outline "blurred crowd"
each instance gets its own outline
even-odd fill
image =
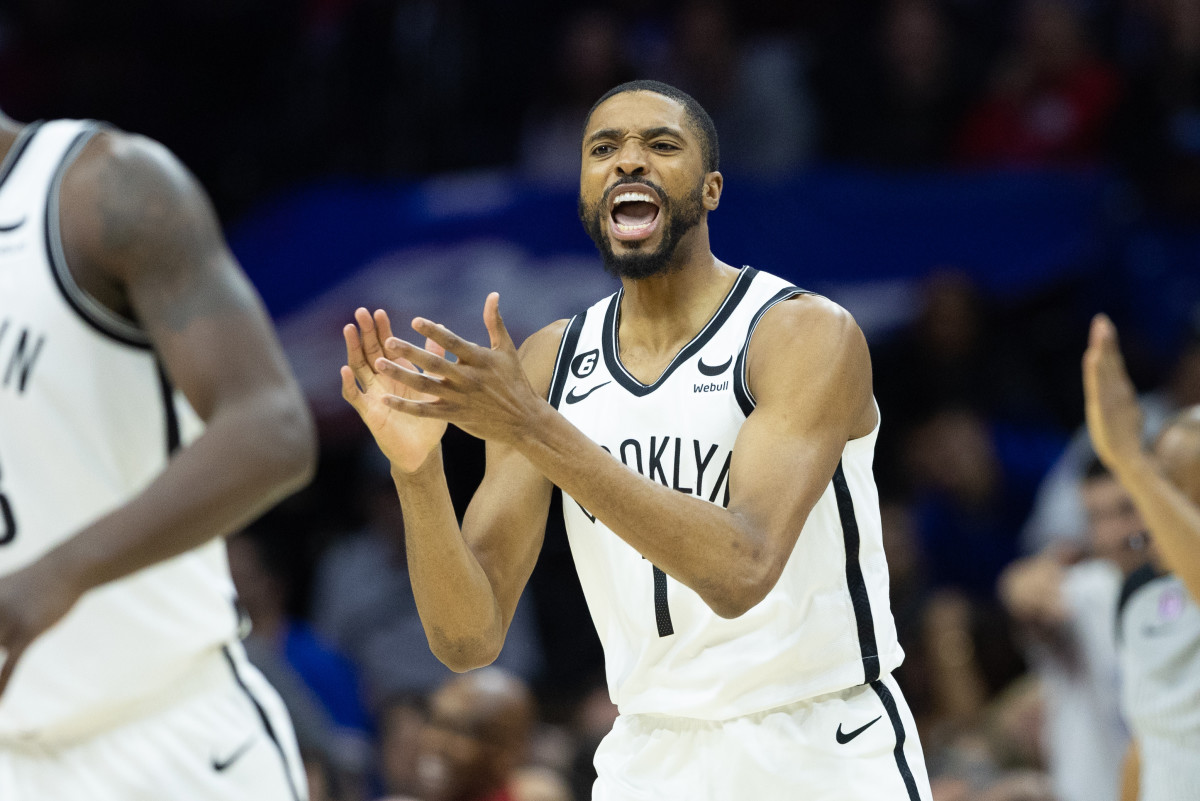
[[[562,186],[577,180],[579,127],[594,98],[632,76],[664,79],[695,95],[717,120],[724,172],[763,179],[823,162],[890,171],[1052,168],[1114,170],[1135,190],[1123,199],[1172,226],[1200,223],[1200,0],[884,0],[566,4],[529,0],[489,3],[460,0],[117,0],[88,4],[57,0],[11,0],[0,7],[0,108],[18,119],[91,115],[168,143],[200,176],[227,221],[303,180],[333,176],[406,178],[466,169],[515,168],[531,179]],[[897,675],[921,727],[937,801],[1113,801],[1127,732],[1118,712],[1110,636],[1119,574],[1142,529],[1093,460],[1082,422],[1079,370],[1089,297],[987,298],[964,274],[948,268],[930,272],[912,322],[871,342],[882,427],[876,462],[896,615],[907,659]],[[314,801],[519,801],[588,799],[592,752],[616,715],[604,687],[599,646],[578,587],[557,508],[551,509],[546,545],[496,668],[458,678],[435,661],[426,644],[405,571],[403,526],[385,463],[350,419],[322,420],[324,449],[318,481],[230,542],[230,559],[249,626],[248,651],[289,702],[309,767]],[[1148,433],[1172,411],[1200,401],[1200,324],[1173,337],[1167,352],[1128,353],[1146,405]],[[480,444],[451,428],[445,445],[459,514],[483,471]]]
[[[317,175],[417,176],[456,170],[517,166],[532,177],[571,182],[576,173],[580,119],[598,94],[632,76],[663,79],[693,94],[716,118],[727,172],[769,176],[816,162],[834,161],[888,169],[1117,165],[1143,188],[1145,202],[1192,219],[1200,209],[1196,178],[1200,151],[1200,11],[1195,0],[770,0],[752,3],[688,0],[648,5],[619,0],[594,5],[525,0],[496,3],[462,0],[188,0],[114,0],[101,4],[54,0],[8,0],[0,9],[0,106],[17,119],[93,115],[166,141],[198,173],[229,220],[260,198]]]

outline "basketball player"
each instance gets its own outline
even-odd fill
[[[342,368],[343,392],[388,455],[405,518],[410,575],[431,649],[450,667],[464,671],[494,660],[540,549],[552,487],[561,487],[574,560],[604,649],[609,689],[622,714],[598,751],[594,799],[929,799],[928,782],[911,715],[890,674],[902,659],[891,614],[871,460],[879,419],[872,395],[868,348],[860,329],[842,308],[764,272],[721,263],[709,250],[708,217],[721,198],[717,138],[709,116],[689,95],[657,82],[636,82],[611,89],[589,113],[582,143],[580,218],[623,289],[569,320],[554,322],[514,349],[492,293],[483,307],[491,347],[480,347],[421,317],[412,326],[427,339],[422,349],[393,337],[386,313],[359,309],[345,332],[349,365]],[[448,420],[487,442],[487,470],[459,529],[450,502],[438,444]]]
[[[1122,676],[1122,703],[1135,740],[1127,768],[1127,798],[1143,801],[1192,801],[1200,796],[1200,463],[1200,405],[1184,410],[1168,421],[1154,443],[1152,454],[1143,451],[1141,413],[1117,343],[1115,327],[1103,314],[1094,319],[1083,363],[1087,424],[1098,454],[1128,490],[1149,530],[1150,562],[1127,577],[1118,607],[1118,644]]]
[[[0,661],[0,798],[10,801],[137,801],[188,799],[293,801],[306,795],[290,724],[278,698],[244,659],[222,536],[244,525],[310,479],[315,451],[312,422],[258,297],[225,244],[212,209],[194,178],[159,144],[89,122],[61,120],[22,125],[0,116]]]

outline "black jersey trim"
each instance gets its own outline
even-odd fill
[[[1151,562],[1147,562],[1140,567],[1131,572],[1123,583],[1119,596],[1116,615],[1116,629],[1117,637],[1121,638],[1122,628],[1121,624],[1124,610],[1134,594],[1151,582],[1170,574],[1159,570]]]
[[[587,311],[572,317],[562,337],[552,376],[548,400],[551,406],[556,409],[559,407],[569,372],[571,360],[573,359],[585,320]]]
[[[654,565],[652,571],[654,588],[656,627],[660,638],[673,635],[674,631],[668,601],[668,594],[667,577],[664,571]]]
[[[165,431],[168,457],[174,455],[181,445],[181,434],[179,421],[174,399],[174,387],[167,376],[164,366],[159,362],[157,367],[164,406]]]
[[[34,135],[41,127],[43,123],[39,121],[24,126],[18,133],[0,165],[0,190],[14,170],[18,162],[30,143]]]
[[[284,773],[294,801],[302,801],[302,796],[298,791],[286,753],[277,735],[274,727],[265,709],[244,682],[238,670],[237,664],[230,651],[228,646],[222,646],[222,652],[229,666],[236,684],[249,700],[257,712],[266,734],[273,744],[279,755]]]
[[[870,601],[860,561],[860,535],[854,508],[853,499],[843,469],[842,463],[839,459],[832,481],[842,529],[846,558],[846,579],[856,623],[864,672],[864,683],[874,682],[880,676],[880,662]]]
[[[53,175],[46,204],[44,233],[46,251],[54,280],[67,303],[86,323],[102,335],[128,346],[145,350],[151,350],[151,344],[146,334],[134,323],[109,310],[89,295],[78,285],[67,264],[61,238],[60,217],[60,197],[62,181],[66,171],[86,144],[99,130],[98,124],[90,123],[71,142]]]
[[[752,319],[744,342],[738,354],[734,370],[734,395],[743,412],[747,417],[753,411],[756,405],[756,400],[749,388],[746,370],[747,355],[750,342],[758,324],[764,314],[775,305],[785,300],[802,295],[813,294],[809,291],[793,286],[783,288],[764,303]]]
[[[894,749],[894,756],[898,769],[907,791],[909,801],[921,801],[916,782],[904,752],[904,746],[906,739],[904,724],[894,697],[888,688],[882,681],[874,680],[869,683],[883,705],[894,730],[896,743]]]
[[[654,391],[681,365],[697,353],[720,328],[733,312],[747,292],[758,270],[747,265],[741,270],[737,279],[719,308],[697,335],[682,348],[659,377],[651,385],[643,384],[626,370],[620,360],[618,338],[620,302],[623,296],[623,288],[613,295],[605,314],[602,335],[602,352],[609,371],[618,383],[636,396],[644,396]]]

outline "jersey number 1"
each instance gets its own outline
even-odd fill
[[[12,507],[7,496],[3,492],[2,488],[0,488],[0,545],[4,545],[10,542],[15,538],[17,529]],[[0,479],[2,479],[2,471],[0,471]]]

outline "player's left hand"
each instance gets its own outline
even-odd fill
[[[1142,454],[1142,413],[1138,403],[1135,389],[1127,371],[1119,348],[1115,326],[1106,315],[1098,314],[1092,321],[1087,348],[1083,357],[1083,378],[1087,426],[1095,449],[1102,462],[1115,472],[1139,459]]]
[[[521,366],[516,347],[507,331],[499,311],[499,295],[493,291],[486,299],[482,316],[490,338],[490,348],[468,341],[441,325],[422,318],[413,320],[412,328],[458,358],[454,362],[400,339],[388,339],[387,350],[397,352],[423,373],[380,357],[375,364],[377,370],[434,400],[416,400],[390,395],[382,399],[389,407],[416,417],[429,417],[449,421],[477,438],[514,443],[525,435],[544,401],[534,392]]]
[[[43,559],[0,579],[0,695],[4,692],[17,664],[27,648],[35,639],[66,615],[81,594]]]

